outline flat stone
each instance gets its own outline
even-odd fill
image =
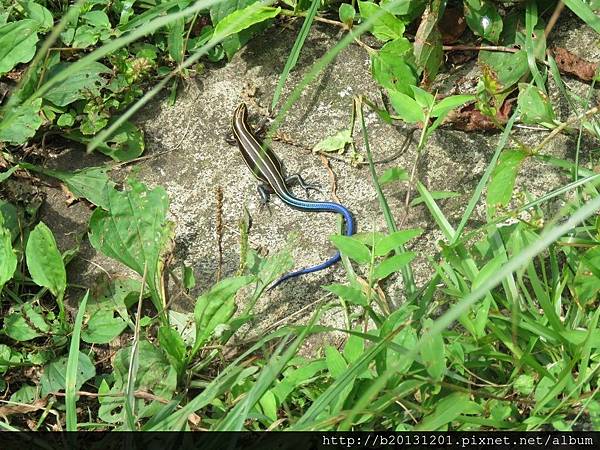
[[[299,234],[294,253],[296,269],[320,263],[332,254],[333,247],[327,238],[338,230],[338,220],[330,214],[313,214],[292,210],[273,197],[271,212],[261,211],[256,189],[257,183],[241,158],[238,149],[225,141],[233,111],[240,101],[245,101],[253,114],[264,111],[270,103],[276,85],[299,28],[297,23],[294,29],[274,28],[253,40],[227,64],[206,64],[206,71],[194,79],[186,81],[173,106],[169,105],[166,93],[152,100],[135,119],[145,132],[148,155],[156,156],[136,164],[133,176],[150,186],[164,185],[170,197],[170,219],[176,223],[176,255],[178,260],[193,268],[197,281],[196,293],[203,292],[214,283],[219,261],[216,236],[216,188],[223,190],[223,276],[234,276],[239,264],[239,239],[238,224],[246,207],[252,216],[251,245],[272,253],[283,247],[290,234]],[[381,90],[371,77],[369,60],[365,51],[357,45],[349,45],[305,91],[285,119],[278,133],[298,145],[275,141],[272,148],[284,162],[288,173],[300,173],[308,181],[322,185],[323,194],[315,194],[314,199],[330,200],[333,173],[337,196],[354,214],[360,232],[388,230],[367,166],[357,167],[333,159],[329,161],[331,172],[319,156],[309,151],[317,142],[349,126],[353,95],[363,95],[378,103],[382,101]],[[416,177],[431,191],[453,191],[461,195],[438,203],[451,224],[458,225],[468,201],[494,153],[500,133],[468,133],[442,128],[435,132],[419,156],[416,150],[418,130],[406,152],[394,162],[377,166],[378,174],[395,165],[411,171],[416,160]],[[335,268],[291,280],[263,296],[255,311],[260,320],[256,329],[261,329],[301,311],[308,316],[317,306],[311,306],[326,293],[318,287],[345,279],[341,264]],[[393,183],[383,187],[386,197],[397,224],[403,223],[403,228],[422,227],[426,232],[407,247],[418,254],[412,266],[419,287],[432,276],[433,270],[426,258],[439,250],[438,241],[444,237],[424,205],[411,207],[406,217],[404,206],[408,183]],[[282,98],[286,98],[316,60],[327,52],[339,39],[338,30],[318,25],[311,30],[295,70],[287,78]],[[376,160],[396,154],[400,150],[408,132],[408,127],[384,124],[373,111],[365,110],[371,148]],[[528,159],[518,178],[518,190],[539,196],[565,183],[565,174],[537,160]],[[44,219],[58,233],[84,228],[90,213],[81,206],[68,208],[59,206],[65,199],[55,193],[49,196]],[[82,283],[102,267],[113,275],[131,272],[88,249],[74,263]],[[560,136],[543,151],[556,157],[573,158],[574,138]],[[387,281],[385,291],[395,305],[404,299],[403,281],[398,275]],[[58,167],[87,163],[76,150],[63,154],[52,164]],[[477,70],[472,62],[460,69],[466,77],[465,89],[474,93]],[[469,224],[470,229],[485,224],[485,205],[483,196]],[[540,142],[547,134],[521,130],[514,136],[529,144]],[[343,315],[337,310],[327,316],[326,321],[339,326],[344,324]],[[569,30],[565,45],[577,38],[577,33],[587,33],[586,26]],[[365,155],[358,122],[355,131],[359,152]],[[124,165],[114,173],[121,177],[132,169]],[[180,304],[177,308],[190,309],[192,304]],[[418,196],[413,188],[411,198]]]

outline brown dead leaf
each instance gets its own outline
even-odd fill
[[[464,106],[450,113],[444,123],[451,124],[453,129],[469,132],[476,131],[489,131],[497,129],[496,125],[489,117],[484,115],[477,109],[475,104],[473,103]],[[507,122],[512,110],[513,104],[516,100],[516,97],[505,101],[496,116],[497,123],[504,124]]]
[[[552,52],[560,72],[563,74],[570,75],[578,78],[583,81],[592,81],[598,68],[598,64],[587,61],[564,48],[558,47],[553,47]]]
[[[39,399],[30,405],[26,404],[19,404],[15,405],[11,404],[4,406],[0,407],[0,417],[7,419],[9,416],[17,414],[26,414],[40,410],[45,408],[47,402],[46,398],[42,398],[44,399]]]
[[[463,34],[466,28],[466,21],[464,17],[464,11],[462,7],[448,7],[441,18],[438,23],[438,28],[441,33],[443,44],[448,45],[456,42]]]
[[[441,33],[437,26],[439,19],[439,11],[441,11],[441,0],[434,0],[426,8],[421,17],[421,21],[415,35],[414,44],[414,53],[417,66],[422,72],[421,86],[425,88],[431,84],[438,72],[443,59],[442,40]]]

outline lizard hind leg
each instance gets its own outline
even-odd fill
[[[308,184],[303,178],[300,174],[294,174],[287,177],[285,181],[287,185],[291,185],[298,184],[301,188],[305,190],[307,196],[310,196],[310,190],[313,190],[317,192],[322,193],[320,189],[320,185],[316,184]]]
[[[265,184],[260,184],[257,188],[258,193],[260,198],[260,206],[259,211],[266,207],[271,216],[271,210],[269,206],[270,196],[273,192],[272,188]]]

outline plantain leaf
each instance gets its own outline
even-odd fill
[[[145,185],[134,180],[128,180],[128,190],[118,191],[110,186],[106,186],[107,209],[97,208],[90,219],[90,229],[89,240],[94,248],[124,264],[142,276],[144,272],[144,267],[147,266],[146,281],[156,306],[160,307],[160,295],[158,289],[160,273],[159,266],[160,258],[166,250],[174,232],[174,224],[166,219],[168,207],[168,197],[163,187],[158,187],[152,190],[147,189]]]
[[[28,239],[26,247],[26,261],[29,272],[34,282],[38,285],[48,288],[55,297],[62,297],[66,288],[66,271],[61,254],[58,249],[53,235],[50,229],[41,221],[31,232]]]

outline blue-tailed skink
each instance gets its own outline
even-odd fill
[[[314,187],[306,184],[300,175],[285,177],[283,166],[281,162],[271,149],[263,145],[257,138],[254,131],[248,124],[248,113],[246,105],[242,103],[235,110],[232,122],[233,134],[243,158],[255,177],[261,182],[258,188],[262,203],[268,203],[269,195],[274,193],[287,205],[297,210],[311,212],[328,212],[341,214],[345,222],[345,236],[351,236],[355,231],[355,225],[352,215],[348,209],[342,205],[334,202],[312,201],[300,199],[294,196],[289,188],[290,183],[296,182],[305,190],[314,189]],[[291,278],[325,269],[331,266],[340,260],[340,254],[338,251],[334,256],[320,264],[285,274],[272,285],[269,290],[277,286],[281,283]]]

